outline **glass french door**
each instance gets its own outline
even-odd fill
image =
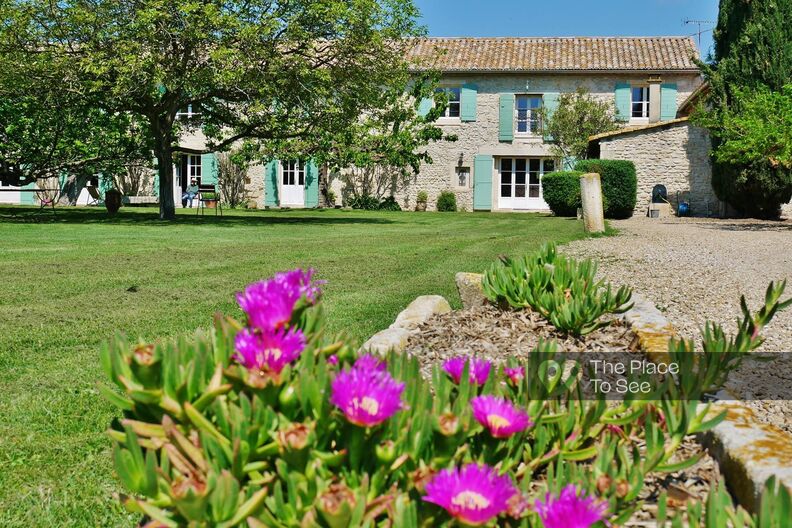
[[[280,206],[296,206],[300,207],[304,206],[305,202],[304,194],[305,190],[305,166],[303,162],[299,161],[283,161],[282,166],[281,180],[282,186],[282,198]]]
[[[498,206],[503,209],[526,210],[532,210],[549,209],[542,197],[541,179],[544,174],[555,170],[555,160],[547,158],[501,158],[499,164],[499,171],[500,177]]]

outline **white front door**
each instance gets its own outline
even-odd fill
[[[305,184],[305,165],[299,161],[283,161],[281,167],[281,177],[282,189],[281,187],[282,196],[280,206],[303,207],[305,202],[304,200]]]
[[[502,209],[525,210],[543,210],[550,209],[542,197],[541,178],[544,173],[553,171],[555,163],[553,159],[541,158],[500,158],[499,163],[499,182],[498,207]]]

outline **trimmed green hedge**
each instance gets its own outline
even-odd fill
[[[450,191],[442,191],[438,197],[436,206],[438,211],[443,212],[453,212],[457,211],[457,207],[455,194]]]
[[[543,197],[545,201],[556,216],[576,216],[577,208],[581,206],[581,199],[579,178],[584,173],[577,171],[559,171],[546,174],[542,177],[542,187]]]
[[[635,166],[633,162],[624,160],[581,160],[575,164],[575,170],[586,173],[593,172],[600,174],[603,192],[604,210],[606,218],[628,218],[632,215],[636,205],[637,195],[637,179]]]

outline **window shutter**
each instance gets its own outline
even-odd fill
[[[663,121],[675,119],[677,114],[677,86],[675,83],[661,84],[660,118]]]
[[[213,153],[201,155],[201,184],[217,184],[218,180],[218,171],[216,158]]]
[[[558,106],[560,94],[556,92],[550,92],[544,94],[542,103],[545,111],[545,118],[550,119],[556,110]],[[553,137],[546,131],[546,127],[543,126],[544,141],[552,141]]]
[[[305,179],[304,202],[305,207],[310,208],[318,207],[319,197],[319,174],[318,167],[314,161],[308,161],[305,166]]]
[[[499,118],[499,141],[512,141],[514,137],[514,94],[510,93],[500,93]]]
[[[432,108],[434,103],[434,98],[424,98],[419,102],[418,114],[423,117],[427,115]]]
[[[278,206],[279,202],[278,193],[278,172],[279,164],[278,160],[272,160],[266,164],[264,173],[265,193],[264,202],[265,206],[274,207]]]
[[[615,89],[615,97],[616,119],[620,121],[629,121],[631,113],[630,111],[631,93],[631,87],[629,83],[617,83]]]
[[[461,108],[460,117],[462,122],[472,122],[477,120],[477,86],[473,84],[466,84],[461,87],[460,97],[461,101]]]
[[[493,156],[489,155],[476,155],[474,158],[474,202],[473,206],[474,210],[492,210],[492,188]]]

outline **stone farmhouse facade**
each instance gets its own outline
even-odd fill
[[[434,209],[438,195],[445,190],[455,193],[459,207],[469,211],[547,211],[542,195],[541,179],[544,174],[562,168],[569,160],[556,159],[552,151],[552,138],[545,136],[539,111],[543,106],[549,114],[557,107],[559,95],[583,87],[600,100],[613,103],[616,117],[624,123],[623,131],[591,139],[602,158],[629,159],[637,163],[639,179],[639,208],[646,205],[652,185],[663,182],[672,191],[685,188],[712,199],[709,183],[709,143],[705,133],[690,128],[679,112],[703,83],[694,59],[698,54],[694,41],[686,37],[457,38],[416,38],[407,55],[417,68],[429,68],[441,71],[441,89],[447,92],[450,103],[437,125],[458,138],[455,142],[440,141],[427,147],[433,163],[423,165],[407,185],[391,189],[402,209],[414,209],[419,191],[428,193],[428,209]],[[340,174],[334,174],[310,161],[276,160],[249,168],[246,184],[251,207],[314,207],[326,205],[327,190],[333,190],[339,204],[348,194]],[[218,164],[215,154],[180,156],[175,164],[174,195],[178,198],[192,177],[205,184],[217,182]],[[181,138],[184,146],[203,149],[204,142],[200,132]],[[693,200],[695,213],[705,212],[703,200]],[[420,102],[421,111],[429,111],[432,99]]]

